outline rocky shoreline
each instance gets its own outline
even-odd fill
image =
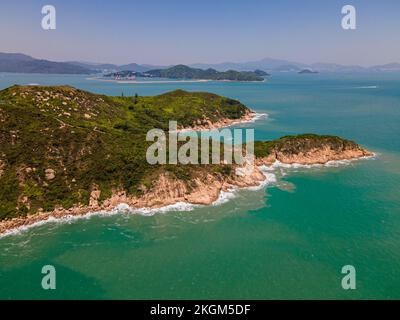
[[[59,208],[49,212],[41,212],[23,217],[19,217],[8,220],[0,221],[0,235],[8,234],[14,231],[28,227],[38,223],[54,219],[61,219],[71,217],[82,217],[91,213],[100,212],[111,212],[123,203],[133,209],[156,209],[182,202],[190,204],[209,205],[218,200],[222,191],[228,191],[234,188],[244,188],[260,186],[267,178],[261,170],[261,166],[270,166],[277,162],[289,165],[295,164],[306,165],[325,164],[330,161],[353,160],[374,156],[374,154],[362,148],[354,150],[349,150],[338,153],[328,149],[316,150],[305,154],[289,157],[275,153],[267,157],[256,159],[256,166],[236,167],[236,173],[221,180],[219,176],[208,174],[195,179],[190,190],[183,182],[166,174],[161,174],[154,188],[139,198],[129,196],[123,191],[114,191],[112,197],[99,204],[101,192],[96,189],[92,190],[88,206],[77,206],[69,209]]]
[[[246,114],[239,119],[227,119],[227,118],[214,122],[207,119],[205,120],[198,121],[198,123],[190,127],[178,128],[178,132],[201,131],[205,131],[210,130],[219,129],[232,126],[250,122],[254,122],[261,115],[257,113],[249,110]],[[206,122],[206,124],[203,123]]]
[[[192,93],[176,91],[151,98],[140,98],[139,102],[130,98],[117,98],[100,96],[68,87],[21,87],[15,86],[0,92],[4,101],[9,101],[8,107],[0,109],[0,120],[6,128],[0,136],[3,150],[11,150],[18,155],[18,161],[8,161],[6,152],[0,152],[0,177],[10,195],[3,193],[2,204],[9,212],[3,217],[12,217],[0,221],[0,234],[7,234],[12,230],[21,229],[41,222],[68,217],[81,217],[97,212],[111,212],[123,203],[133,209],[144,210],[161,208],[179,203],[206,205],[212,204],[220,198],[221,193],[236,188],[256,187],[262,185],[267,179],[262,170],[262,166],[270,166],[276,163],[309,165],[326,163],[330,161],[356,159],[373,155],[355,143],[338,137],[308,134],[284,137],[271,141],[255,141],[255,164],[223,166],[211,169],[203,166],[186,168],[177,175],[174,171],[154,168],[152,178],[139,180],[132,190],[140,190],[140,195],[133,196],[125,190],[104,188],[100,185],[103,173],[108,172],[108,186],[126,186],[131,182],[125,173],[139,167],[144,159],[132,157],[132,149],[143,152],[143,147],[131,142],[141,133],[133,133],[138,124],[132,120],[132,113],[146,120],[150,127],[157,127],[157,122],[152,123],[152,117],[141,109],[157,111],[158,105],[182,111],[179,107],[183,100],[200,109],[203,116],[193,115],[194,121],[189,127],[178,128],[178,131],[197,131],[217,129],[254,121],[260,116],[237,101],[206,93]],[[32,124],[32,114],[36,115],[39,110],[43,116],[42,122],[37,122],[37,132],[25,131],[26,127]],[[233,108],[236,119],[229,118],[230,113],[225,112],[225,108]],[[95,121],[110,125],[99,131]],[[50,204],[46,194],[52,191],[56,196]],[[35,101],[30,111],[26,109],[25,101]],[[103,166],[102,158],[117,166]],[[63,196],[69,198],[63,208],[60,203]],[[198,102],[208,100],[208,109]],[[36,159],[37,164],[33,167],[26,165]],[[22,104],[26,112],[21,115],[19,110]],[[94,173],[96,177],[87,177],[87,172]],[[146,107],[134,106],[139,103],[145,103]],[[29,147],[34,135],[34,148]],[[122,149],[114,142],[119,139]],[[54,115],[62,125],[54,122]],[[53,210],[55,203],[60,206]],[[75,125],[64,125],[71,122]]]

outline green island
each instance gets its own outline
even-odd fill
[[[122,79],[130,79],[136,77],[150,78],[154,77],[158,78],[177,79],[211,80],[220,81],[264,81],[264,77],[269,75],[267,73],[261,70],[249,71],[241,71],[230,70],[221,72],[211,68],[205,70],[197,68],[192,68],[185,65],[177,65],[175,66],[163,69],[156,69],[143,72],[138,72],[125,70],[123,71],[115,72],[104,75],[105,78]]]
[[[204,193],[200,187],[202,177],[208,176],[211,184],[217,185],[216,192],[224,188],[224,181],[241,186],[249,183],[236,183],[234,165],[149,165],[146,160],[146,151],[151,142],[146,142],[146,132],[153,128],[168,130],[168,120],[175,120],[184,128],[195,126],[202,123],[218,123],[221,119],[240,120],[251,112],[246,106],[236,100],[204,92],[189,92],[178,90],[156,96],[114,97],[90,93],[67,86],[13,86],[0,91],[0,221],[18,217],[25,217],[41,212],[50,212],[56,208],[86,207],[93,199],[93,190],[97,191],[95,201],[97,207],[121,190],[128,196],[141,199],[157,187],[161,176],[167,176],[180,186],[185,197],[192,192],[201,198]],[[255,155],[259,164],[267,164],[277,160],[283,162],[318,163],[351,157],[355,158],[371,154],[355,143],[338,137],[307,134],[296,136],[289,136],[273,141],[255,141]],[[137,204],[163,205],[155,199],[159,193],[155,193],[151,202],[141,201]],[[196,202],[209,203],[214,196]]]

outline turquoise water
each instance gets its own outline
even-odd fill
[[[0,240],[0,298],[112,298],[133,299],[148,298],[191,299],[195,298],[248,299],[314,298],[321,299],[387,299],[400,298],[400,131],[400,74],[325,75],[308,75],[286,74],[274,75],[267,83],[191,83],[123,84],[88,80],[83,76],[29,75],[0,74],[0,89],[13,84],[69,84],[89,91],[114,95],[126,94],[153,95],[179,88],[187,90],[208,91],[239,99],[250,107],[269,116],[245,127],[254,127],[256,139],[272,139],[288,134],[308,132],[339,135],[354,140],[379,154],[376,159],[363,160],[336,167],[276,170],[277,182],[257,191],[244,190],[237,193],[236,197],[221,205],[155,214],[150,216],[120,214],[106,217],[97,216],[65,223],[49,223]],[[57,289],[52,291],[41,290],[41,267],[50,264],[57,269]],[[346,291],[341,288],[341,267],[350,264],[357,269],[357,289]]]

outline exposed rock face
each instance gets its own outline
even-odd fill
[[[70,215],[77,216],[101,210],[110,211],[120,204],[126,204],[133,208],[158,208],[180,202],[185,202],[194,204],[207,205],[212,203],[218,199],[221,191],[226,191],[234,187],[240,188],[257,186],[265,180],[265,176],[257,166],[264,165],[270,165],[277,161],[287,164],[321,164],[334,160],[353,159],[374,155],[353,142],[335,137],[306,135],[294,137],[287,137],[271,142],[266,142],[262,147],[267,148],[267,154],[256,159],[256,166],[247,162],[242,166],[233,166],[233,172],[224,174],[213,172],[209,172],[204,169],[200,169],[190,182],[181,180],[168,172],[162,172],[150,188],[143,187],[143,196],[130,196],[123,190],[114,190],[113,195],[107,200],[100,202],[101,191],[95,185],[91,191],[88,206],[78,205],[70,209],[58,208],[50,212],[40,211],[33,215],[6,220],[0,222],[0,233],[19,227],[32,224],[52,217],[59,218]],[[47,169],[45,173],[48,180],[54,179],[56,173],[51,169]],[[30,204],[28,197],[20,197],[19,203],[29,208]],[[24,172],[31,172],[32,168],[25,168]]]
[[[5,167],[5,162],[0,159],[0,177],[3,175]]]
[[[55,177],[55,170],[51,169],[46,169],[45,172],[45,176],[47,180],[53,180]]]
[[[39,212],[36,214],[25,217],[20,217],[0,222],[0,234],[12,229],[49,219],[50,217],[59,218],[70,215],[74,216],[78,216],[86,214],[90,212],[103,210],[110,211],[120,204],[126,204],[133,208],[158,208],[180,202],[186,202],[194,204],[207,205],[215,202],[218,198],[221,191],[226,191],[233,187],[245,188],[260,185],[265,179],[264,175],[257,166],[251,166],[247,168],[236,168],[236,173],[225,176],[210,174],[197,178],[191,181],[190,187],[185,183],[167,174],[160,175],[153,187],[140,197],[134,197],[127,195],[125,191],[115,191],[111,198],[107,199],[103,203],[99,203],[99,200],[101,192],[95,188],[91,192],[88,206],[78,206],[68,209],[59,208],[49,212]],[[346,150],[340,153],[327,147],[319,150],[313,149],[296,154],[289,154],[282,151],[273,153],[267,157],[257,159],[257,165],[269,165],[277,161],[290,164],[295,163],[306,164],[325,163],[332,160],[352,159],[372,155],[371,153],[361,148],[352,150]],[[21,199],[27,204],[27,199]]]
[[[90,195],[89,203],[89,207],[97,207],[99,205],[98,201],[100,197],[101,193],[101,191],[96,188],[98,187],[95,187],[92,191]]]
[[[185,167],[177,165],[173,171],[163,166],[152,166],[146,162],[146,144],[144,144],[146,133],[151,128],[168,128],[168,120],[175,115],[178,123],[188,130],[214,129],[253,119],[255,114],[240,102],[212,94],[177,91],[153,97],[140,97],[139,102],[131,97],[109,97],[92,94],[69,87],[16,87],[0,90],[0,192],[0,233],[12,228],[30,224],[53,217],[58,218],[68,215],[79,215],[100,210],[111,210],[123,202],[134,208],[156,208],[180,202],[186,202],[205,205],[217,200],[221,192],[233,187],[247,187],[259,185],[266,178],[258,168],[247,165],[243,167],[222,165],[206,167],[199,166]],[[323,163],[332,160],[351,159],[371,155],[367,150],[363,149],[353,142],[330,136],[303,135],[291,137],[286,137],[273,141],[255,142],[256,165],[271,164],[275,162],[308,164]]]
[[[339,152],[328,147],[321,149],[313,149],[306,152],[300,152],[296,154],[289,154],[279,151],[272,154],[264,158],[257,159],[257,165],[270,165],[277,161],[287,164],[301,164],[305,165],[310,164],[324,164],[330,161],[333,161],[359,158],[367,156],[372,156],[373,154],[368,151],[363,149],[355,150],[346,150]]]
[[[6,220],[0,222],[0,234],[12,229],[49,219],[50,217],[59,218],[70,215],[77,216],[100,210],[110,211],[120,204],[126,204],[133,208],[158,208],[180,202],[185,202],[194,204],[207,205],[212,203],[218,199],[221,191],[226,191],[234,187],[240,188],[257,186],[265,180],[265,176],[257,166],[247,163],[241,167],[236,166],[231,174],[220,174],[205,172],[201,172],[188,183],[178,179],[167,172],[160,174],[158,180],[154,182],[151,188],[145,190],[144,194],[139,197],[130,196],[124,190],[115,190],[110,198],[100,203],[101,191],[95,186],[91,192],[88,206],[76,206],[70,209],[58,208],[50,212],[39,212],[33,215]],[[277,161],[287,164],[321,164],[334,160],[353,159],[374,155],[353,142],[335,137],[306,136],[282,138],[269,146],[268,155],[256,158],[256,165],[270,165]],[[53,179],[55,172],[50,169],[46,171],[46,177]],[[29,206],[28,198],[24,197],[20,199],[20,203]]]
[[[268,155],[258,158],[256,162],[257,165],[270,165],[277,161],[287,164],[301,164],[305,165],[310,164],[323,164],[332,161],[361,158],[362,157],[372,156],[374,154],[361,147],[357,144],[351,141],[338,138],[338,137],[325,136],[303,135],[305,136],[281,138],[273,145],[269,151]]]
[[[257,114],[249,110],[246,110],[244,115],[239,119],[229,119],[227,118],[223,119],[213,122],[211,120],[207,119],[198,120],[193,126],[180,128],[179,127],[178,132],[191,131],[202,131],[209,130],[218,129],[231,126],[236,124],[248,122],[253,121],[256,115]]]
[[[226,176],[211,174],[206,174],[191,181],[190,187],[181,181],[166,175],[161,175],[154,188],[133,203],[135,207],[161,207],[179,202],[186,202],[194,204],[207,205],[216,201],[219,197],[221,191],[226,191],[233,187],[247,187],[256,186],[265,180],[265,176],[257,167],[253,167],[253,170],[244,175],[240,176],[233,174]]]
[[[50,217],[59,218],[67,216],[80,216],[92,212],[104,210],[110,211],[120,204],[126,204],[133,208],[159,208],[179,202],[186,202],[194,204],[207,205],[212,203],[218,199],[221,191],[226,191],[233,187],[249,187],[258,185],[266,179],[262,172],[256,167],[252,167],[254,170],[245,170],[246,174],[240,175],[233,174],[226,176],[218,174],[207,174],[191,181],[190,186],[168,174],[162,174],[150,190],[140,197],[134,197],[127,195],[125,191],[115,191],[111,198],[107,199],[103,203],[99,204],[100,192],[96,187],[91,192],[88,206],[78,206],[68,209],[58,208],[50,212],[39,212],[36,214],[25,217],[20,217],[9,220],[4,220],[0,222],[0,234],[12,229],[32,224],[41,221],[49,219]]]
[[[188,127],[194,124],[203,125],[218,123],[223,126],[239,120],[251,111],[239,101],[205,92],[189,92],[177,90],[157,96],[135,97],[115,97],[95,94],[66,86],[13,86],[0,91],[0,191],[0,220],[37,213],[40,208],[51,210],[58,206],[67,207],[82,204],[92,207],[96,205],[96,195],[90,195],[92,185],[98,185],[102,195],[110,196],[113,189],[126,189],[128,194],[140,194],[140,185],[147,184],[147,177],[156,175],[159,166],[153,166],[146,162],[146,150],[151,143],[145,139],[148,131],[154,128],[167,129],[172,118],[180,125]],[[28,197],[29,206],[23,204],[24,197]]]

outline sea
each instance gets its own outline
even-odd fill
[[[0,299],[400,299],[400,73],[326,74],[276,73],[261,83],[152,81],[147,83],[121,83],[91,79],[84,75],[52,75],[0,73],[0,90],[14,84],[69,85],[92,92],[110,95],[155,95],[177,89],[212,92],[239,100],[263,116],[254,122],[243,124],[242,128],[254,128],[256,140],[268,140],[291,134],[310,133],[338,135],[355,141],[377,154],[374,158],[332,163],[327,166],[299,166],[267,168],[268,183],[261,188],[223,193],[215,204],[208,206],[175,205],[162,210],[134,212],[121,208],[110,214],[94,214],[84,218],[53,221],[0,237]],[[56,290],[46,290],[42,287],[43,267],[49,265],[55,268]],[[352,266],[352,288],[346,287],[346,266]]]

